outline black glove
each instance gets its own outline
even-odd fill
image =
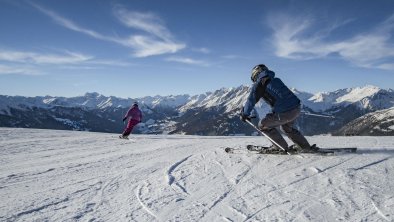
[[[246,120],[251,121],[251,118],[248,116],[241,114],[240,119],[244,122],[246,122]]]
[[[124,117],[123,120],[123,122],[125,122],[127,118],[128,117]]]
[[[244,114],[243,109],[242,107],[240,115],[240,120],[244,122],[246,122],[246,120],[251,121],[251,117]]]

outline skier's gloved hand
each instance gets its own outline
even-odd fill
[[[240,116],[241,121],[246,122],[246,120],[251,121],[251,117],[244,114],[243,109],[242,107],[241,111]]]
[[[125,122],[127,118],[128,117],[124,117],[123,120],[123,122]]]
[[[251,117],[241,114],[240,119],[244,122],[246,122],[246,120],[251,121]]]

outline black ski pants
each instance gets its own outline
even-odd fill
[[[306,139],[298,130],[294,128],[294,123],[296,119],[300,114],[300,105],[298,107],[289,111],[282,113],[270,113],[266,115],[266,117],[259,122],[259,129],[268,135],[272,139],[280,145],[285,149],[287,149],[288,145],[287,143],[280,133],[277,128],[281,127],[283,131],[289,138],[291,140],[297,145],[303,149],[310,149],[310,144]]]

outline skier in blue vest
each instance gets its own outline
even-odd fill
[[[314,149],[308,142],[304,136],[293,126],[296,119],[300,114],[301,108],[300,101],[297,97],[280,79],[275,77],[275,73],[267,68],[264,64],[259,64],[252,69],[251,80],[254,82],[246,102],[241,112],[241,120],[243,121],[250,120],[251,113],[256,103],[261,99],[262,99],[271,106],[272,112],[267,114],[258,124],[259,129],[266,134],[273,140],[283,148],[287,150],[291,150],[285,140],[277,129],[277,127],[281,127],[284,132],[294,143],[296,145],[304,151],[308,152]],[[270,149],[280,149],[274,143]]]

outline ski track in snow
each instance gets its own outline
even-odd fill
[[[188,160],[191,156],[187,156],[189,157],[184,158],[181,160],[177,162],[171,166],[170,167],[167,172],[168,179],[168,183],[171,187],[172,184],[174,184],[181,189],[184,193],[188,194],[188,193],[184,187],[175,181],[175,177],[172,174],[172,173],[179,165]]]
[[[247,144],[269,145],[269,141],[261,137],[208,137],[173,135],[133,135],[132,140],[119,140],[114,134],[47,130],[0,128],[0,194],[2,198],[0,205],[0,221],[268,221],[274,220],[285,221],[394,221],[394,215],[394,137],[339,137],[321,136],[307,137],[311,142],[326,147],[358,147],[358,152],[354,154],[341,154],[334,156],[319,156],[309,155],[285,156],[246,154],[227,155],[223,150],[225,146],[243,147]]]

